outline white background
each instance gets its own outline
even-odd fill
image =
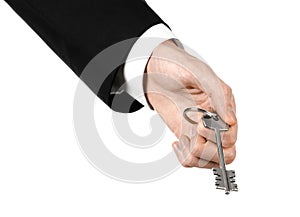
[[[146,184],[128,184],[116,181],[103,175],[91,166],[82,154],[76,140],[73,128],[73,99],[78,80],[70,70],[4,2],[0,1],[0,59],[1,63],[0,98],[0,216],[152,216],[249,216],[258,215],[299,216],[299,160],[298,156],[299,146],[299,96],[300,90],[299,79],[300,67],[299,60],[300,56],[299,1],[286,0],[276,1],[241,1],[235,0],[195,1],[148,0],[149,4],[172,28],[177,37],[198,52],[204,57],[220,77],[232,87],[237,101],[239,126],[236,161],[229,167],[236,170],[240,192],[226,196],[220,191],[214,189],[213,176],[209,170],[182,168],[163,180]],[[110,112],[100,100],[96,102],[97,112]],[[164,145],[166,150],[170,150],[172,140],[168,140]],[[103,123],[108,126],[112,124],[108,121]],[[111,130],[111,138],[116,137]],[[147,117],[143,122],[148,123]]]

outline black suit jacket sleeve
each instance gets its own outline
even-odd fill
[[[148,6],[145,1],[141,0],[5,0],[23,19],[47,44],[79,77],[86,66],[95,56],[106,48],[121,41],[132,38],[141,36],[147,29],[156,24],[161,23],[165,23]],[[90,87],[89,82],[84,81],[108,106],[112,107],[112,102],[115,95],[111,93],[111,88],[117,75],[122,72],[124,66],[120,65],[111,72],[102,85],[99,92]],[[131,102],[129,113],[135,111],[143,106],[125,93],[119,96],[121,103],[117,103],[112,109],[122,112],[128,112],[128,107],[123,105],[125,101]],[[134,43],[134,39],[131,45],[120,53],[118,55],[125,59]],[[100,65],[99,76],[108,73],[104,73]]]

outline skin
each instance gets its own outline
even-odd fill
[[[192,119],[197,121],[201,124],[194,125],[186,121],[182,115],[185,108],[190,107],[199,107],[209,111],[218,113],[221,117],[230,127],[228,131],[221,133],[225,159],[225,161],[228,165],[234,161],[236,154],[236,149],[235,145],[237,138],[237,133],[238,127],[236,115],[236,107],[234,98],[231,88],[217,76],[209,66],[200,60],[190,55],[181,48],[178,47],[170,40],[159,45],[154,51],[147,65],[146,72],[145,92],[150,103],[164,121],[169,128],[177,137],[178,141],[173,142],[172,146],[180,163],[185,167],[192,167],[209,168],[218,167],[219,162],[214,132],[204,127],[201,121],[201,113],[188,114]]]

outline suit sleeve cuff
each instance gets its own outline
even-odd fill
[[[126,92],[146,107],[149,106],[146,99],[144,92],[143,83],[143,77],[147,63],[153,51],[158,45],[167,40],[172,39],[176,40],[175,43],[181,46],[175,36],[168,27],[163,24],[158,24],[153,26],[145,32],[143,34],[135,43],[132,48],[126,60],[124,68],[124,76],[126,84],[124,88]]]

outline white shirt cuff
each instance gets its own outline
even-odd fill
[[[153,51],[158,45],[167,40],[172,39],[176,39],[175,35],[171,31],[168,27],[163,24],[158,24],[153,26],[146,31],[135,43],[130,52],[126,60],[124,70],[124,76],[126,84],[125,87],[125,91],[134,98],[138,101],[145,106],[149,106],[145,97],[143,85],[143,77],[147,63]]]

